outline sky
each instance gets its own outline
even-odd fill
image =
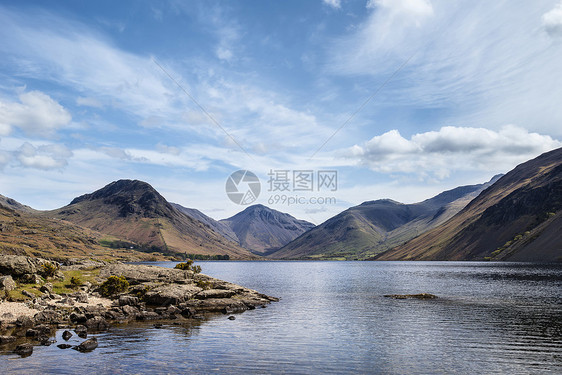
[[[148,182],[170,201],[199,210],[216,219],[227,218],[247,207],[231,201],[224,188],[230,175],[240,169],[254,173],[260,181],[259,196],[253,201],[317,224],[349,207],[370,200],[386,198],[406,203],[418,202],[457,186],[481,183],[547,151],[562,147],[562,1],[330,0],[286,1],[14,1],[0,0],[0,193],[39,210],[54,209],[68,204],[74,197],[94,191],[117,179],[138,179]],[[249,186],[244,179],[233,187],[244,193]]]

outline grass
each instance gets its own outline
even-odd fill
[[[30,297],[23,295],[23,290],[25,290],[39,298],[42,294],[40,287],[46,283],[51,283],[53,286],[53,293],[58,294],[72,293],[76,291],[77,287],[70,282],[72,278],[78,278],[82,283],[89,282],[96,285],[96,278],[99,274],[99,269],[93,269],[89,270],[76,270],[62,271],[64,275],[64,280],[50,279],[44,283],[40,284],[18,283],[16,289],[8,292],[6,292],[6,297],[12,301],[25,301],[30,300]]]

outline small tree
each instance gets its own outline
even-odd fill
[[[58,266],[57,266],[52,263],[45,263],[41,265],[41,267],[39,273],[46,278],[55,276],[57,271],[58,271]]]
[[[176,264],[175,269],[188,270],[190,270],[194,272],[195,273],[200,273],[201,271],[201,266],[197,265],[193,265],[194,261],[190,259],[189,259],[185,262]]]
[[[128,289],[129,285],[128,281],[122,276],[110,276],[105,282],[100,285],[99,290],[100,294],[105,297],[110,297],[120,293],[124,292]]]
[[[70,284],[74,287],[78,287],[82,285],[82,282],[79,277],[73,276],[72,276],[70,280]]]

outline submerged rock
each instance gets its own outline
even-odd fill
[[[98,343],[96,338],[94,337],[87,340],[86,340],[77,346],[76,346],[72,348],[81,352],[88,352],[93,350],[97,348],[98,347]]]
[[[72,333],[70,331],[66,330],[62,333],[62,338],[66,341],[67,341],[72,337]]]
[[[426,293],[421,293],[419,294],[398,294],[384,295],[384,297],[392,298],[397,299],[434,299],[438,298],[438,297],[432,294]]]
[[[33,352],[33,345],[29,343],[19,344],[15,349],[14,352],[22,357],[26,357],[31,355]]]

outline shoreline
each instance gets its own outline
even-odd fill
[[[19,292],[29,299],[24,302],[4,300],[0,301],[0,353],[16,353],[23,357],[33,354],[33,346],[58,344],[59,348],[66,349],[72,347],[64,342],[56,342],[55,334],[58,329],[67,329],[70,335],[76,335],[87,340],[88,334],[105,331],[112,325],[124,325],[134,322],[151,322],[178,324],[187,324],[203,320],[211,315],[222,314],[228,315],[266,306],[279,299],[242,286],[188,270],[174,269],[155,266],[100,262],[87,259],[71,261],[57,269],[56,275],[33,286],[23,282],[33,278],[43,280],[35,273],[25,273],[37,271],[47,263],[55,263],[44,259],[21,256],[0,256],[0,270],[5,297]],[[85,282],[70,293],[55,293],[51,282],[72,274],[85,274],[94,282]],[[102,283],[110,278],[126,280],[127,289],[105,297],[100,294]],[[86,347],[94,349],[98,346],[84,341]],[[80,350],[82,343],[71,348]],[[7,270],[12,270],[7,276]]]

